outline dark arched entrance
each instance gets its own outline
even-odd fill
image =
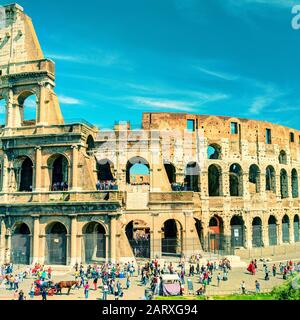
[[[195,162],[191,162],[186,165],[185,179],[185,189],[186,191],[190,191],[199,192],[199,178],[200,170],[199,165]]]
[[[52,166],[52,190],[56,191],[64,189],[66,189],[62,187],[62,183],[66,185],[68,185],[68,161],[66,157],[62,155],[58,155],[53,161]]]
[[[223,226],[223,221],[220,217],[215,215],[210,219],[209,224],[209,239],[208,243],[209,249],[208,251],[212,252],[217,253],[224,249],[224,245]]]
[[[181,225],[178,221],[173,219],[166,220],[162,228],[162,255],[181,256],[182,252],[182,229]]]
[[[150,258],[150,229],[146,224],[144,221],[139,220],[135,220],[130,222],[126,225],[125,232],[132,249],[135,257],[138,258]]]
[[[285,215],[282,220],[282,242],[284,243],[288,243],[290,240],[289,230],[290,224],[289,217],[286,215]]]
[[[261,247],[263,246],[262,235],[262,222],[260,218],[259,217],[255,217],[252,222],[252,246],[255,247]]]
[[[276,216],[271,215],[268,220],[268,230],[269,244],[270,246],[275,245],[277,245],[277,221],[275,217]]]
[[[294,240],[295,242],[299,242],[300,241],[299,236],[299,216],[296,214],[294,217]]]
[[[31,237],[29,227],[24,223],[18,223],[13,230],[11,240],[11,262],[14,264],[28,265],[30,262],[30,257]]]
[[[67,261],[67,231],[65,227],[62,223],[56,222],[49,225],[46,230],[46,254],[45,256],[46,264],[53,265],[65,265]]]
[[[26,157],[24,161],[22,162],[20,174],[20,184],[19,191],[31,192],[32,191],[33,173],[33,164],[30,158]]]
[[[221,196],[222,191],[222,184],[221,180],[222,174],[222,168],[216,165],[210,165],[208,169],[208,180],[209,196]]]
[[[244,235],[245,231],[244,222],[242,218],[242,217],[236,215],[234,216],[233,216],[230,222],[231,228],[231,246],[234,248],[239,247],[243,247],[244,245]]]
[[[101,262],[101,261],[105,260],[106,256],[106,232],[104,227],[100,223],[94,222],[90,222],[84,227],[83,232],[84,255],[83,260],[87,263]]]

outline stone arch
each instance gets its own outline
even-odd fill
[[[22,156],[17,158],[14,165],[15,169],[16,178],[17,184],[17,190],[21,192],[31,192],[33,188],[33,163],[29,156]]]
[[[289,243],[290,239],[289,231],[290,225],[290,220],[287,214],[285,214],[282,219],[282,242],[285,243]]]
[[[108,159],[100,159],[102,160],[97,160],[96,166],[97,174],[97,178],[99,182],[112,181],[114,181],[115,180],[114,175],[114,165],[112,161]]]
[[[234,215],[231,219],[230,221],[231,231],[231,246],[234,248],[238,247],[242,247],[244,246],[245,238],[245,224],[243,219],[242,216],[238,215]]]
[[[220,196],[223,194],[222,189],[222,169],[219,165],[213,164],[209,166],[208,171],[208,186],[209,196]]]
[[[208,251],[213,252],[219,252],[220,250],[224,250],[224,224],[223,220],[220,216],[216,215],[215,215],[209,219],[209,236],[208,247],[209,245]]]
[[[186,191],[190,191],[199,192],[199,185],[200,177],[199,179],[200,172],[200,168],[197,162],[190,162],[186,165],[185,172],[185,177],[184,181],[185,185],[185,189]]]
[[[235,196],[239,197],[243,196],[243,173],[242,169],[240,165],[236,163],[235,163],[231,165],[229,169],[229,176],[230,192],[230,196]]]
[[[279,154],[278,160],[279,162],[279,164],[287,164],[287,155],[285,151],[283,150],[281,150]]]
[[[69,160],[64,154],[58,153],[49,157],[48,162],[49,173],[50,179],[51,190],[54,191],[66,191],[68,190],[69,182],[69,170],[70,166],[69,164]]]
[[[295,242],[299,242],[300,241],[299,228],[299,215],[297,214],[295,215],[294,216],[293,222],[294,232],[294,240]]]
[[[276,193],[276,175],[275,170],[273,166],[269,165],[266,169],[266,191],[271,191],[275,193]]]
[[[129,184],[135,184],[139,185],[144,184],[150,184],[150,167],[149,162],[144,158],[139,156],[135,156],[128,160],[126,167],[126,183]]]
[[[15,223],[12,229],[11,238],[11,262],[14,264],[18,264],[27,265],[30,263],[31,241],[32,238],[29,226],[26,223],[22,222],[19,222]]]
[[[298,184],[298,174],[296,169],[294,168],[293,167],[291,174],[291,182],[292,192],[292,196],[293,198],[297,198],[299,197]]]
[[[125,233],[133,251],[135,257],[138,258],[150,258],[150,228],[146,222],[142,220],[131,220],[125,227]]]
[[[169,182],[171,185],[175,183],[176,183],[176,167],[170,162],[164,161],[164,166]]]
[[[221,155],[221,146],[215,143],[213,143],[209,145],[207,149],[207,155],[208,159],[212,159],[219,160],[222,158]]]
[[[252,243],[253,247],[261,247],[263,246],[262,231],[262,221],[260,217],[254,217],[252,221]]]
[[[20,123],[23,126],[31,126],[36,124],[37,113],[38,107],[38,100],[36,92],[33,90],[25,90],[20,93],[17,98],[18,108],[17,117],[19,117]]]
[[[268,221],[268,230],[269,246],[277,245],[278,241],[277,240],[277,220],[275,216],[274,215],[270,215]]]
[[[280,184],[281,198],[288,198],[289,194],[288,193],[288,178],[287,173],[285,169],[281,169],[280,174]]]
[[[91,156],[93,152],[94,148],[95,150],[95,146],[94,137],[93,139],[92,135],[90,135],[87,137],[86,144],[86,152],[88,156]]]
[[[82,259],[87,263],[93,263],[100,262],[106,259],[106,239],[107,234],[106,229],[103,224],[97,221],[93,221],[85,224],[82,229],[82,234],[83,246]]]
[[[46,233],[45,244],[45,258],[46,264],[53,265],[66,265],[67,261],[67,229],[63,222],[55,221],[48,224],[45,229]]]
[[[167,256],[181,256],[182,252],[183,238],[183,229],[181,224],[178,220],[174,219],[167,219],[163,224],[161,229],[162,233],[162,255]]]
[[[256,164],[252,164],[249,169],[249,185],[250,193],[259,193],[260,191],[260,171],[259,167]]]

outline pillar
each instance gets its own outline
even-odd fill
[[[40,235],[39,232],[40,232],[39,227],[39,215],[32,215],[33,221],[33,233],[32,242],[33,240],[32,247],[32,264],[39,262],[40,255],[39,254]]]
[[[70,264],[74,266],[77,261],[78,263],[77,250],[77,215],[70,215],[71,223],[71,234],[70,238],[71,242]]]
[[[268,221],[265,222],[265,224],[263,220],[262,223],[262,238],[263,246],[265,247],[269,246],[269,240],[268,225]]]
[[[277,224],[277,241],[278,245],[282,244],[283,243],[282,238],[282,220],[280,219],[278,219],[279,222]]]
[[[231,249],[231,232],[230,219],[223,220],[223,224],[224,242],[224,248],[225,254],[234,254]]]
[[[4,153],[3,156],[3,170],[2,191],[5,193],[9,191],[9,164],[8,157],[6,153]]]
[[[8,128],[12,128],[13,126],[13,90],[11,89],[9,89],[7,97],[6,106],[6,127]]]
[[[113,264],[116,260],[116,216],[111,216],[110,219],[110,260]]]
[[[75,191],[77,190],[78,186],[78,147],[79,146],[75,145],[73,146],[72,147],[72,181],[71,186],[72,184],[72,190]]]
[[[35,186],[34,190],[37,192],[41,191],[41,180],[42,176],[41,171],[42,159],[41,146],[40,148],[39,146],[35,148]]]
[[[4,263],[5,259],[5,232],[4,219],[4,215],[2,216],[0,216],[0,265]]]
[[[289,217],[289,243],[293,243],[295,242],[294,239],[294,226],[293,219],[290,215]]]

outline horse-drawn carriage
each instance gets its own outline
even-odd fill
[[[58,289],[57,290],[57,285],[56,285],[51,281],[50,280],[48,281],[37,280],[34,282],[35,286],[35,290],[34,294],[35,296],[39,296],[42,292],[44,290],[46,290],[48,296],[52,296],[57,293]]]

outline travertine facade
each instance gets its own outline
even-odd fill
[[[168,113],[143,113],[142,130],[130,130],[130,125],[121,123],[109,131],[103,131],[85,122],[71,123],[64,121],[54,89],[55,73],[54,63],[44,57],[30,19],[18,5],[5,6],[5,27],[0,30],[0,98],[6,102],[6,123],[1,128],[1,138],[0,249],[0,262],[31,263],[36,261],[52,264],[73,264],[77,261],[120,260],[134,257],[158,257],[211,251],[226,254],[238,253],[237,248],[265,247],[287,245],[299,240],[299,209],[300,131],[265,122],[225,117]],[[26,99],[34,94],[36,98],[37,111],[35,121],[24,120],[24,107]],[[148,172],[139,174],[139,181],[133,181],[130,171],[131,166],[144,166]]]

